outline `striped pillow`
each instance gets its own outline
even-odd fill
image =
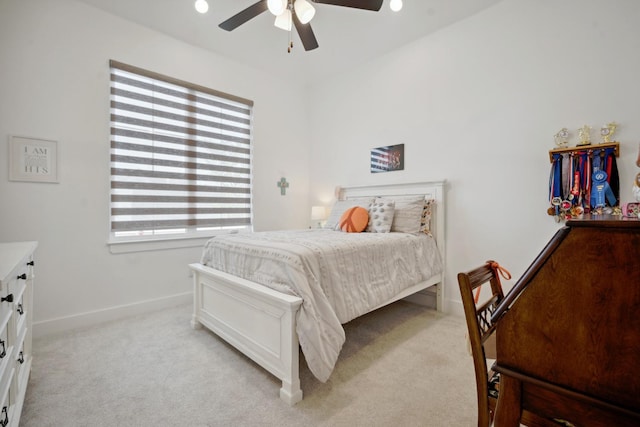
[[[395,205],[394,216],[391,228],[391,232],[420,233],[422,215],[424,208],[425,200],[424,196],[404,196],[400,197],[394,197]]]

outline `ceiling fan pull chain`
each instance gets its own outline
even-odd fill
[[[289,0],[288,3],[288,7],[291,12],[289,18],[290,19],[288,35],[289,37],[289,41],[287,51],[290,54],[293,48],[292,35],[292,34],[291,30],[294,10],[293,9],[293,0]]]

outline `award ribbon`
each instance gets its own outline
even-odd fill
[[[553,160],[551,172],[550,176],[549,195],[550,202],[555,208],[555,214],[558,215],[559,213],[559,207],[561,200],[561,183],[562,185],[561,173],[562,165],[561,160],[562,156],[559,154],[553,154]]]
[[[620,190],[619,177],[616,158],[615,157],[615,149],[611,147],[604,149],[604,164],[603,168],[607,174],[607,180],[617,200],[620,200]]]

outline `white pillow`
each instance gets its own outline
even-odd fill
[[[419,233],[421,226],[421,221],[425,203],[425,196],[403,196],[401,197],[395,197],[395,207],[394,216],[391,228],[391,232]]]
[[[328,218],[325,223],[324,228],[334,230],[339,229],[338,227],[340,219],[343,213],[348,209],[356,206],[360,206],[368,210],[370,204],[375,200],[372,198],[354,198],[356,199],[339,200],[335,203]]]
[[[387,233],[390,231],[394,216],[395,201],[390,199],[376,198],[369,208],[369,222],[366,229],[367,232],[383,233]]]

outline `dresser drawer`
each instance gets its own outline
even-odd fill
[[[11,363],[13,348],[12,336],[9,329],[12,312],[5,312],[0,318],[0,379],[4,378],[6,373],[13,368],[13,363]]]
[[[34,270],[33,254],[30,253],[25,255],[18,259],[16,263],[12,267],[5,270],[0,277],[0,281],[2,285],[1,293],[5,294],[10,292],[9,287],[14,284],[20,281],[24,282],[25,281],[32,278]]]
[[[20,422],[21,413],[24,402],[32,360],[32,309],[34,278],[34,267],[33,256],[38,242],[14,242],[10,243],[0,243],[0,427],[5,426],[17,427]]]
[[[18,350],[15,356],[15,370],[16,390],[22,390],[26,389],[27,384],[29,376],[30,364],[30,355],[26,352],[25,348],[25,344],[24,342],[17,347]]]
[[[6,311],[16,311],[19,303],[22,308],[24,312],[24,304],[23,299],[26,288],[27,281],[33,279],[33,259],[31,253],[19,261],[13,269],[2,279],[2,286],[0,290],[0,318],[3,318]]]
[[[13,397],[12,382],[10,381],[5,381],[3,377],[2,388],[0,388],[0,425],[5,426],[14,425],[14,421],[13,419],[15,411],[14,396]],[[11,372],[10,375],[14,375]]]
[[[17,282],[17,289],[11,293],[13,296],[12,310],[18,336],[24,335],[27,327],[27,315],[28,305],[25,300],[26,283]]]
[[[5,327],[6,320],[15,310],[14,299],[14,295],[12,292],[12,290],[19,286],[18,279],[13,279],[4,283],[6,284],[0,293],[0,324]]]

